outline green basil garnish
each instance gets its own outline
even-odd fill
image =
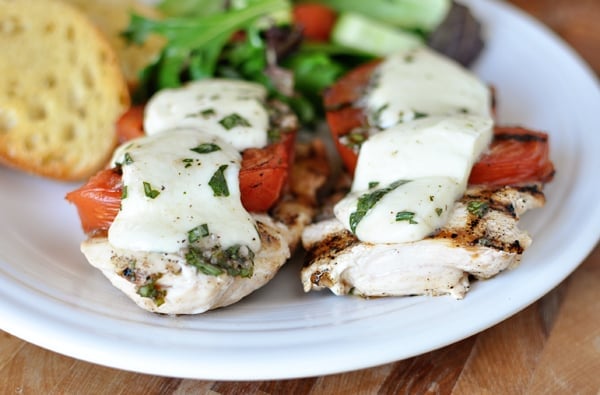
[[[238,114],[237,113],[233,113],[229,115],[220,120],[219,122],[225,129],[229,130],[235,127],[240,126],[250,127],[251,125],[248,120],[247,120]]]
[[[208,183],[211,188],[212,188],[214,196],[225,196],[225,197],[229,196],[229,191],[226,180],[223,172],[227,169],[228,165],[221,165],[211,178]]]
[[[200,154],[205,154],[221,150],[220,146],[217,145],[213,143],[204,143],[202,144],[201,144],[196,147],[190,149],[190,150]]]
[[[395,219],[397,222],[402,221],[408,221],[410,225],[411,224],[417,224],[419,223],[414,220],[415,213],[413,212],[405,211],[401,211],[397,213],[396,212],[396,217]]]
[[[411,181],[409,180],[399,180],[392,183],[387,187],[375,190],[375,191],[364,194],[359,197],[356,211],[350,214],[349,221],[350,227],[352,232],[355,233],[357,225],[364,217],[368,211],[370,209],[384,196],[398,187]]]
[[[147,182],[143,182],[144,192],[146,197],[148,197],[152,199],[156,198],[160,193],[159,191],[152,188],[151,184]]]
[[[208,225],[205,223],[194,228],[188,232],[188,240],[191,244],[209,235]]]
[[[479,201],[470,201],[467,206],[467,209],[470,213],[475,215],[479,217],[479,218],[483,217],[488,210],[489,209],[489,205],[485,202]]]

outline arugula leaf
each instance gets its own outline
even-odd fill
[[[203,16],[225,11],[228,1],[226,0],[165,0],[156,6],[164,15],[173,16]]]
[[[127,41],[138,44],[143,43],[150,34],[161,34],[167,39],[167,43],[158,58],[146,67],[140,74],[140,88],[134,96],[136,101],[143,101],[156,91],[160,89],[180,86],[183,82],[189,79],[199,79],[214,76],[218,61],[224,48],[235,32],[246,30],[253,26],[265,16],[289,10],[290,4],[288,0],[247,0],[247,7],[201,16],[185,16],[173,17],[162,20],[152,20],[135,14],[131,16],[130,24],[122,35]]]

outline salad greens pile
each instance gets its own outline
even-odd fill
[[[288,0],[164,0],[156,6],[165,15],[165,19],[155,20],[132,14],[129,25],[122,35],[131,44],[142,44],[151,33],[166,37],[166,43],[159,56],[140,72],[140,82],[134,95],[135,102],[143,102],[160,89],[177,87],[188,81],[211,77],[236,78],[258,82],[266,87],[270,96],[288,103],[298,115],[303,125],[313,122],[322,116],[321,93],[345,72],[359,64],[392,51],[426,44],[428,37],[433,36],[437,27],[447,25],[444,20],[455,6],[450,0],[330,0],[315,1],[335,11],[337,16],[328,41],[312,42],[304,37],[302,26],[294,22],[294,8],[302,3]]]

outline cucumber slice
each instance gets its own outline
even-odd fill
[[[338,18],[332,32],[331,41],[336,44],[341,45],[378,56],[385,56],[392,53],[400,51],[409,50],[424,45],[423,39],[418,35],[400,30],[373,20],[362,15],[353,13],[343,13]]]
[[[439,25],[449,12],[452,0],[344,0],[320,0],[320,2],[329,6],[341,13],[349,12],[362,14],[373,19],[387,23],[393,26],[409,29],[419,29],[427,32],[433,30]]]

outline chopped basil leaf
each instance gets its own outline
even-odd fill
[[[214,109],[207,109],[200,112],[201,115],[206,118],[216,114],[216,113]]]
[[[484,216],[488,210],[489,209],[489,205],[485,202],[479,201],[470,201],[467,206],[467,210],[472,214],[476,215],[480,218]]]
[[[152,189],[152,188],[151,184],[147,182],[143,182],[144,191],[145,195],[146,196],[152,199],[156,198],[160,193],[158,190]]]
[[[378,181],[373,181],[368,183],[368,189],[371,189],[376,187],[380,184],[379,183]]]
[[[204,143],[202,144],[201,144],[196,147],[190,149],[190,150],[200,154],[205,154],[221,150],[220,146],[217,145],[213,143]]]
[[[428,116],[428,114],[427,113],[417,112],[419,111],[414,111],[414,118],[412,119],[418,119],[423,118]]]
[[[126,199],[128,195],[128,192],[127,185],[124,185],[122,189],[121,199]]]
[[[223,273],[222,269],[215,265],[210,263],[207,259],[204,258],[201,251],[194,249],[190,249],[188,253],[185,254],[185,258],[188,265],[194,266],[198,270],[203,273],[207,275],[217,276]]]
[[[417,224],[419,223],[414,220],[415,213],[413,212],[405,211],[401,211],[397,213],[396,212],[396,216],[395,220],[398,221],[408,221],[410,225],[411,224]]]
[[[160,276],[151,276],[146,283],[139,287],[137,291],[138,295],[152,299],[155,303],[158,306],[162,305],[165,301],[165,297],[167,293],[166,290],[160,289],[156,282]]]
[[[187,263],[206,275],[218,276],[226,272],[229,276],[251,277],[253,273],[254,261],[254,254],[247,246],[235,245],[225,249],[218,248],[211,250],[203,251],[196,248],[191,248],[185,256]]]
[[[381,119],[381,114],[389,107],[389,103],[386,103],[378,108],[372,115],[372,123],[376,125],[380,123]]]
[[[188,232],[188,240],[191,244],[209,235],[208,225],[205,223],[194,228]]]
[[[127,151],[124,155],[124,164],[128,165],[133,163],[133,160],[131,156]]]
[[[443,214],[443,209],[441,208],[436,208],[435,210],[437,215],[440,216],[441,216],[442,212]]]
[[[237,113],[233,113],[229,115],[220,120],[219,122],[225,129],[229,130],[235,127],[240,126],[250,127],[251,125],[248,120],[247,120],[238,114]]]
[[[208,183],[211,188],[212,188],[214,196],[225,196],[225,197],[229,196],[229,191],[226,180],[223,172],[227,169],[228,165],[221,165],[211,178]]]
[[[192,164],[194,160],[190,158],[185,158],[181,161],[186,165],[183,167],[187,168],[191,166],[192,166]]]
[[[384,196],[398,187],[410,181],[408,180],[399,180],[394,182],[387,187],[375,190],[375,191],[364,194],[359,197],[357,205],[357,210],[350,214],[349,221],[350,227],[352,232],[355,233],[357,225],[364,217],[368,211],[370,209]]]
[[[196,113],[190,113],[185,116],[188,118],[199,117],[208,118],[211,116],[215,115],[216,113],[214,109],[210,108],[211,109],[206,109],[198,112]]]

